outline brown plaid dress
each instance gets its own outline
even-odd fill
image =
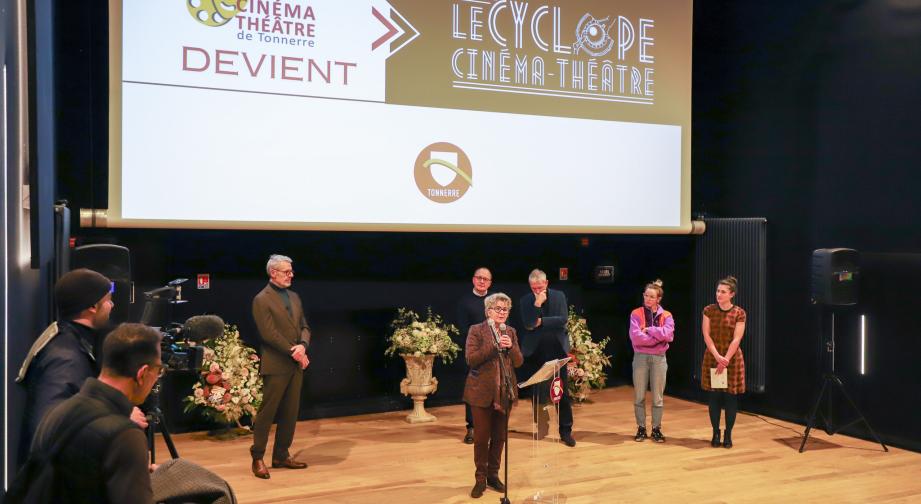
[[[746,312],[736,305],[727,311],[721,310],[717,304],[711,304],[703,309],[703,314],[709,319],[710,327],[710,336],[717,350],[721,355],[725,355],[732,340],[737,323],[746,321]],[[745,392],[745,366],[741,348],[740,346],[733,356],[727,369],[728,375],[728,389],[712,389],[710,385],[710,368],[717,368],[717,361],[709,351],[705,350],[703,358],[701,374],[701,386],[703,390],[725,391],[731,394],[741,394]]]

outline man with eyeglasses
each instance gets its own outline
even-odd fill
[[[270,257],[265,268],[270,282],[253,300],[253,314],[261,340],[261,363],[260,372],[263,377],[263,401],[254,423],[254,440],[250,450],[252,459],[252,472],[257,478],[270,479],[270,474],[263,460],[272,423],[277,416],[278,422],[272,456],[272,468],[306,469],[307,464],[295,460],[289,452],[297,422],[304,369],[308,366],[309,360],[306,352],[310,342],[310,332],[299,296],[290,289],[294,274],[291,257],[275,254]]]
[[[104,339],[102,369],[98,378],[88,378],[77,394],[61,403],[44,417],[36,432],[29,459],[43,460],[59,442],[63,446],[55,458],[54,488],[50,489],[52,501],[115,503],[150,503],[154,502],[145,433],[129,418],[133,408],[144,402],[163,370],[159,332],[143,324],[121,324]]]
[[[570,349],[569,337],[566,328],[566,323],[568,316],[568,305],[565,294],[561,291],[548,288],[549,284],[546,273],[535,268],[528,277],[530,293],[521,298],[519,305],[522,324],[524,328],[520,337],[522,354],[535,370],[546,361],[567,357]],[[567,389],[569,375],[564,367],[560,374],[562,382],[563,395],[559,403],[559,433],[561,441],[569,447],[574,447],[576,442],[572,435],[573,421],[571,399]]]
[[[459,330],[459,341],[455,341],[461,348],[465,348],[466,340],[470,327],[486,320],[484,309],[484,302],[492,283],[492,275],[489,269],[485,267],[481,267],[475,270],[472,279],[473,289],[464,293],[458,302],[457,311],[457,323]],[[465,410],[466,432],[462,442],[469,444],[474,444],[473,417],[469,404],[465,403]]]
[[[27,390],[27,399],[25,411],[25,430],[22,447],[27,449],[42,418],[56,405],[78,393],[86,380],[99,374],[98,351],[113,308],[112,294],[113,284],[109,278],[95,271],[82,268],[65,273],[55,284],[54,297],[59,317],[57,321],[48,326],[33,344],[22,365],[16,381],[24,384]],[[142,428],[148,427],[143,412],[134,407],[131,417]]]

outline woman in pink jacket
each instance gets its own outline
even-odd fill
[[[662,280],[657,280],[646,285],[643,296],[643,305],[631,312],[629,332],[634,351],[633,368],[633,381],[635,393],[635,413],[638,429],[634,441],[641,442],[647,438],[645,402],[647,386],[651,389],[652,396],[652,425],[651,438],[657,442],[666,442],[661,430],[664,401],[663,397],[666,380],[667,362],[665,354],[674,336],[674,320],[670,312],[663,309],[660,304],[663,295]]]

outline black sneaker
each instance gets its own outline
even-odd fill
[[[660,443],[664,443],[666,440],[659,427],[654,427],[651,432],[651,437],[655,442]]]
[[[635,436],[635,441],[637,442],[641,442],[648,438],[647,433],[645,426],[639,426],[637,432]]]
[[[716,448],[721,446],[721,440],[720,442],[721,435],[720,430],[716,430],[713,432],[713,436],[711,440],[711,446]]]
[[[474,436],[473,429],[471,428],[467,428],[465,436],[462,441],[466,444],[473,444],[474,442]]]

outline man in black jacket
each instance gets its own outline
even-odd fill
[[[77,395],[66,400],[47,414],[36,431],[30,457],[48,453],[70,426],[83,422],[89,422],[68,440],[56,458],[58,468],[54,491],[57,496],[66,495],[71,502],[114,503],[153,503],[146,435],[130,418],[133,407],[142,403],[163,371],[160,350],[160,333],[142,324],[122,324],[106,337],[103,347],[104,360],[99,378],[88,378]]]
[[[59,317],[58,321],[51,324],[33,344],[20,370],[17,381],[25,384],[28,392],[26,404],[24,446],[29,447],[35,431],[43,416],[56,405],[79,392],[85,380],[99,374],[97,349],[101,343],[100,336],[108,324],[110,314],[114,304],[112,300],[112,282],[102,274],[88,269],[77,269],[64,274],[56,283],[54,291]],[[142,427],[147,425],[144,415],[136,408],[132,413],[132,419]]]
[[[487,267],[481,267],[475,270],[472,279],[473,289],[464,293],[458,302],[457,311],[457,324],[460,332],[457,343],[461,348],[465,349],[466,340],[470,327],[486,320],[484,300],[489,293],[489,289],[492,283],[492,273]],[[474,444],[473,429],[473,418],[469,404],[465,403],[466,434],[463,439],[464,444]]]
[[[529,275],[530,293],[522,297],[518,305],[523,328],[519,335],[521,350],[525,358],[535,370],[545,361],[567,357],[570,349],[569,336],[566,329],[566,323],[568,316],[568,305],[565,294],[561,291],[548,289],[549,282],[545,272],[535,268]],[[559,430],[560,438],[568,447],[574,447],[576,442],[572,435],[573,421],[571,399],[567,389],[569,376],[565,366],[561,371],[563,394],[559,404]]]

